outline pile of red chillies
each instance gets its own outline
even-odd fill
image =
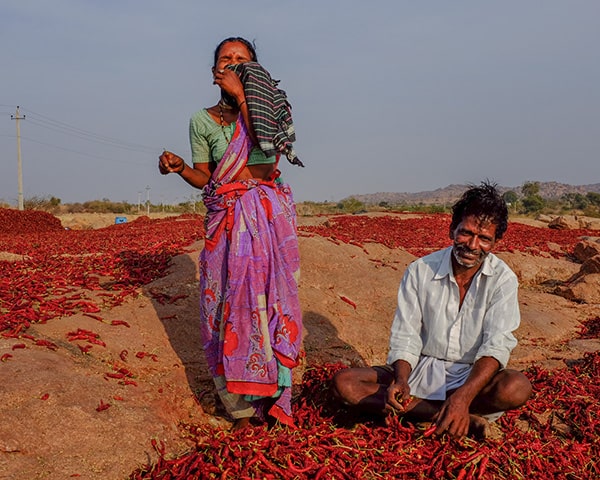
[[[6,209],[0,208],[0,234],[13,235],[26,234],[34,232],[37,233],[63,230],[61,222],[58,218],[49,213],[40,211],[30,210],[21,211],[13,209]]]
[[[154,479],[168,480],[197,478],[266,479],[386,479],[390,478],[473,479],[522,479],[545,478],[586,479],[600,478],[598,460],[600,453],[600,386],[597,380],[600,373],[600,352],[585,354],[584,358],[562,369],[550,371],[533,366],[525,372],[533,383],[534,393],[529,402],[520,409],[506,413],[497,423],[498,436],[480,441],[468,438],[457,440],[447,436],[427,436],[424,426],[414,425],[397,416],[391,416],[388,423],[356,417],[332,400],[329,386],[333,373],[344,366],[328,364],[308,369],[293,404],[298,428],[254,426],[238,432],[231,432],[206,425],[186,425],[186,433],[198,447],[178,456],[167,455],[162,444],[153,443],[159,456],[157,462],[139,468],[130,475],[131,480]]]
[[[189,215],[152,221],[143,217],[135,221],[96,230],[66,230],[50,218],[48,213],[0,209],[0,250],[0,252],[20,257],[5,259],[0,255],[0,335],[17,338],[33,323],[43,323],[53,318],[81,313],[92,314],[121,304],[125,299],[139,294],[139,288],[166,274],[174,256],[183,253],[186,246],[203,237],[203,222],[201,217]]]
[[[335,243],[343,242],[361,246],[370,242],[383,244],[390,248],[402,248],[419,257],[450,245],[449,232],[451,217],[446,214],[423,214],[417,218],[402,218],[394,215],[372,217],[359,215],[336,216],[329,218],[326,224],[301,227],[301,235],[318,235],[328,238]],[[546,255],[559,258],[571,255],[574,248],[581,237],[598,235],[598,231],[583,229],[563,230],[535,227],[511,222],[501,242],[496,245],[495,251],[521,252],[536,256]]]
[[[597,460],[600,455],[600,353],[587,353],[582,359],[559,370],[548,371],[532,365],[526,372],[534,385],[534,395],[524,408],[505,414],[497,423],[501,436],[479,442],[468,438],[458,441],[447,436],[424,436],[424,427],[407,423],[400,417],[391,417],[388,423],[358,418],[334,403],[329,392],[330,378],[342,365],[322,365],[309,368],[295,396],[294,406],[297,428],[254,426],[236,433],[205,425],[185,425],[185,433],[198,447],[175,457],[166,453],[164,445],[153,442],[159,460],[132,473],[130,479],[247,478],[353,478],[552,478],[585,479],[600,478]],[[42,212],[22,212],[0,209],[0,252],[22,257],[0,260],[0,333],[3,337],[32,339],[38,345],[56,349],[53,343],[24,334],[31,324],[74,313],[94,314],[118,305],[139,292],[139,288],[167,273],[173,256],[183,253],[186,246],[203,237],[202,217],[187,215],[159,220],[143,219],[98,230],[78,231],[64,230],[56,218]],[[321,235],[334,241],[361,245],[373,241],[421,255],[448,245],[449,216],[440,214],[414,219],[387,217],[342,216],[329,219],[328,226],[300,227],[300,235]],[[558,256],[569,255],[580,236],[598,233],[585,230],[549,230],[512,223],[499,249]],[[600,316],[582,323],[581,338],[599,338]],[[88,332],[74,331],[74,335],[95,338]],[[550,247],[550,243],[560,245],[560,251]]]
[[[589,339],[600,338],[600,316],[596,316],[588,319],[582,322],[579,330],[579,334],[580,338],[585,339]]]
[[[0,257],[0,335],[17,336],[26,330],[31,323],[47,321],[52,318],[80,312],[92,313],[121,304],[125,298],[135,295],[138,288],[165,274],[172,258],[194,241],[203,238],[202,217],[187,215],[157,220],[142,217],[133,222],[116,225],[97,230],[75,231],[63,229],[58,219],[45,212],[0,209],[0,252],[21,256],[19,260],[5,260]],[[361,246],[369,242],[377,242],[392,248],[403,248],[418,257],[449,245],[448,232],[450,217],[444,214],[425,214],[418,218],[403,218],[391,216],[374,217],[351,215],[331,217],[325,225],[300,227],[300,236],[321,235],[336,243],[343,242]],[[520,251],[535,255],[548,254],[557,257],[569,255],[580,237],[597,233],[590,230],[558,230],[531,227],[520,224],[511,224],[497,251]]]

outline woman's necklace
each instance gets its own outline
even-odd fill
[[[234,110],[232,109],[234,108],[221,98],[218,103],[219,106],[225,110]]]
[[[223,135],[229,145],[231,138],[228,138],[226,133],[225,130],[225,123],[223,115],[223,106],[221,101],[219,101],[218,105],[219,109],[220,123]]]

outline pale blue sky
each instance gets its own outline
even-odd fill
[[[149,185],[151,201],[170,203],[188,200],[195,191],[176,176],[161,177],[156,170],[157,157],[163,146],[189,159],[188,118],[197,110],[215,103],[219,92],[211,82],[212,53],[219,40],[237,34],[256,41],[260,62],[277,78],[292,104],[297,136],[295,149],[307,168],[282,165],[284,178],[292,185],[297,200],[336,201],[352,194],[384,192],[415,192],[490,179],[511,188],[531,180],[584,184],[600,183],[600,59],[600,2],[572,0],[434,1],[285,0],[206,2],[195,0],[52,0],[3,0],[0,6],[0,63],[3,73],[0,82],[0,199],[17,204],[16,122],[10,119],[18,104],[27,120],[21,121],[24,197],[54,195],[67,202],[106,198],[136,202]]]

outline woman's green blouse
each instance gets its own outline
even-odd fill
[[[235,129],[235,121],[227,126],[223,127],[217,124],[212,118],[206,109],[202,109],[191,117],[189,125],[189,133],[192,156],[193,163],[203,163],[214,162],[218,163],[224,154]],[[268,157],[258,147],[254,147],[250,153],[247,165],[264,164],[271,164],[276,163],[276,156]]]

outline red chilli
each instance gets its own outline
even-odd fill
[[[351,300],[345,296],[341,295],[340,294],[340,299],[345,302],[352,306],[355,310],[357,307],[356,303]]]
[[[431,426],[426,429],[423,433],[423,437],[425,437],[426,438],[431,436],[436,431],[437,427],[437,426],[434,422]]]
[[[115,320],[111,321],[111,323],[112,326],[119,326],[121,325],[126,327],[129,328],[130,326],[128,323],[128,322],[121,320]]]
[[[97,412],[100,412],[110,408],[111,405],[109,403],[105,403],[101,400],[100,399],[100,403],[96,409]]]

